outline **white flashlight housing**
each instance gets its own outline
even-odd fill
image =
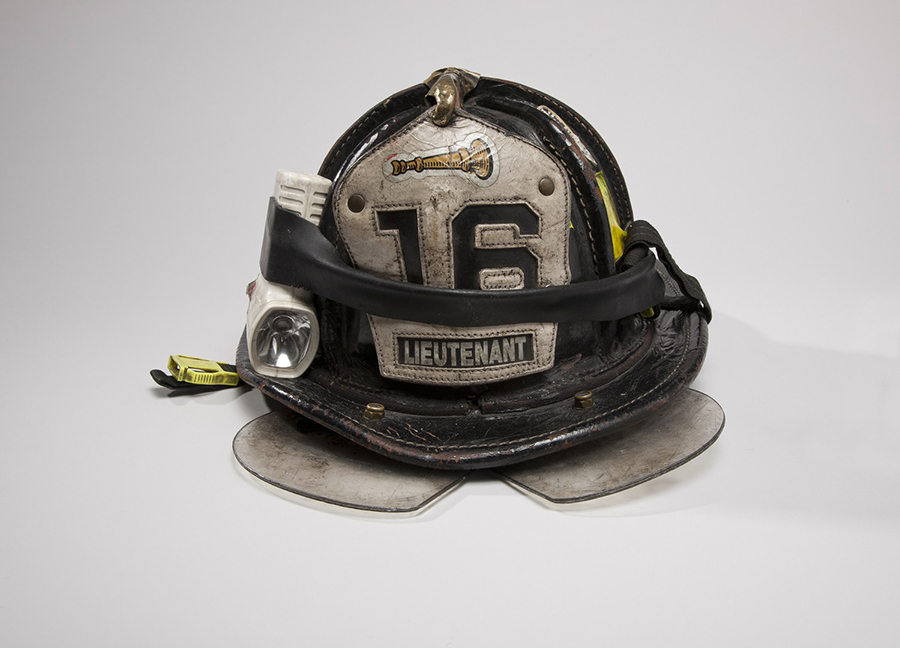
[[[270,282],[260,275],[252,285],[247,316],[247,338],[250,361],[255,371],[266,376],[280,378],[297,378],[305,372],[315,357],[319,343],[319,327],[311,293],[301,289]],[[332,182],[328,179],[317,175],[278,170],[273,195],[280,207],[318,225]]]

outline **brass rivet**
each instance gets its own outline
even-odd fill
[[[383,405],[379,403],[369,403],[366,407],[364,414],[365,418],[372,420],[382,419],[385,409]]]
[[[575,406],[583,409],[590,408],[594,403],[593,399],[593,395],[591,391],[579,391],[574,396]]]
[[[548,177],[543,177],[539,182],[539,190],[543,195],[548,196],[552,194],[555,190],[555,186],[552,180]]]
[[[361,212],[364,208],[366,203],[364,196],[360,194],[353,194],[348,200],[347,206],[352,212],[357,213]]]

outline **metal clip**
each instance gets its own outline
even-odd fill
[[[436,104],[432,114],[432,122],[439,127],[447,126],[452,120],[455,109],[461,107],[464,96],[474,88],[480,79],[480,75],[460,68],[443,68],[432,73],[425,82],[430,89],[426,96],[434,98]]]

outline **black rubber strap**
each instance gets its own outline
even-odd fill
[[[699,311],[709,323],[712,318],[712,311],[699,281],[694,277],[684,272],[675,262],[658,231],[646,221],[635,221],[629,226],[623,260],[626,266],[635,258],[641,258],[641,250],[651,247],[655,248],[657,254],[679,286],[685,297],[668,300],[662,306],[675,309]]]
[[[260,264],[262,274],[268,281],[305,289],[319,296],[377,316],[427,323],[464,327],[532,322],[602,321],[616,320],[657,306],[663,298],[666,287],[655,269],[655,257],[649,252],[626,271],[605,279],[544,288],[503,291],[487,291],[437,288],[387,279],[352,268],[341,259],[333,246],[313,224],[278,206],[271,198]]]

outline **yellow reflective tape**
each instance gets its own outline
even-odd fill
[[[606,179],[601,171],[597,171],[595,175],[595,179],[601,192],[604,204],[606,208],[608,218],[615,259],[617,262],[624,253],[624,244],[626,236],[626,232],[622,229],[617,213],[616,208],[611,196]]]
[[[238,374],[234,371],[225,368],[231,365],[199,358],[179,355],[173,355],[169,357],[168,370],[176,380],[192,384],[205,385],[238,385],[240,381]]]

